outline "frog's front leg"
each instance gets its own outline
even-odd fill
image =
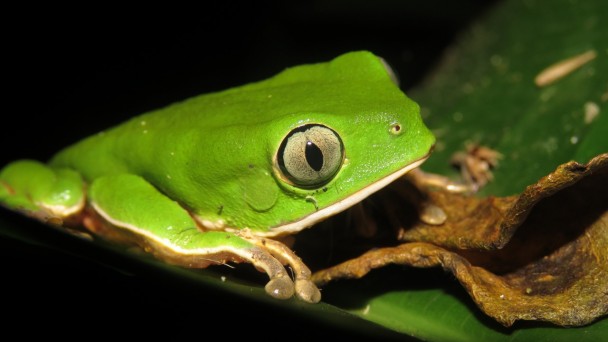
[[[240,236],[268,251],[274,256],[279,259],[281,263],[290,265],[295,274],[295,291],[298,297],[308,302],[315,303],[320,301],[321,297],[320,291],[318,289],[311,280],[311,271],[292,250],[284,244],[278,241],[262,237],[258,237],[254,235],[248,230],[244,230],[238,234]]]
[[[249,233],[236,233],[217,231],[201,231],[194,220],[187,211],[176,202],[167,197],[142,178],[136,175],[124,174],[99,178],[91,184],[89,191],[89,199],[94,212],[111,225],[126,234],[128,238],[156,256],[171,263],[187,267],[205,267],[211,264],[222,264],[228,261],[238,262],[245,261],[266,272],[271,279],[265,287],[267,293],[276,298],[284,299],[292,297],[294,293],[301,299],[310,302],[319,302],[320,292],[310,280],[310,271],[288,248],[277,241],[257,238]],[[89,229],[99,232],[105,226],[92,217],[85,219],[85,224]],[[296,270],[296,287],[281,262],[289,264]]]
[[[465,152],[456,153],[452,158],[452,163],[460,168],[462,177],[462,182],[453,181],[444,176],[425,172],[418,168],[411,171],[403,177],[416,188],[414,189],[409,188],[404,183],[396,182],[395,189],[399,192],[410,202],[414,204],[419,214],[420,219],[424,222],[431,225],[438,225],[444,223],[447,218],[445,212],[431,201],[424,193],[427,189],[436,188],[447,192],[461,194],[474,194],[482,187],[486,185],[493,177],[491,170],[495,168],[498,164],[498,160],[503,157],[500,153],[487,147],[475,144],[468,144]]]

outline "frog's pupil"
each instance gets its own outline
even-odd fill
[[[312,142],[311,141],[307,141],[305,150],[305,154],[307,162],[312,169],[318,172],[320,171],[323,165],[323,156],[322,152],[319,147]]]

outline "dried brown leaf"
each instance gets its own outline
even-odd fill
[[[585,165],[572,162],[561,165],[553,172],[529,187],[519,196],[480,199],[436,191],[427,194],[431,200],[440,205],[448,213],[448,220],[442,226],[430,226],[418,221],[411,222],[408,227],[402,223],[400,238],[410,241],[399,246],[380,248],[315,274],[314,279],[319,286],[337,278],[360,278],[371,270],[391,263],[421,267],[441,266],[455,275],[481,309],[488,315],[508,327],[518,320],[540,320],[566,326],[586,324],[608,313],[608,154],[601,154]]]
[[[502,248],[511,238],[518,228],[526,219],[536,204],[543,199],[548,197],[588,176],[601,171],[608,162],[608,154],[602,154],[591,160],[587,165],[582,165],[576,162],[570,162],[560,165],[555,171],[541,179],[536,183],[527,187],[521,195],[500,198],[496,197],[490,197],[482,199],[454,194],[442,191],[434,191],[427,194],[432,202],[444,209],[448,215],[448,220],[444,225],[435,226],[417,222],[415,226],[401,229],[400,238],[407,241],[423,241],[450,248],[467,249],[491,249]],[[599,195],[589,193],[585,197]]]

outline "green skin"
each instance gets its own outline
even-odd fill
[[[310,270],[285,246],[270,238],[295,233],[354,204],[428,158],[435,139],[420,118],[418,105],[406,97],[396,85],[382,60],[371,53],[361,51],[344,54],[329,62],[290,68],[269,79],[215,93],[202,95],[136,117],[118,126],[85,139],[61,151],[46,164],[28,160],[15,161],[0,171],[0,204],[43,219],[85,216],[84,225],[103,236],[101,225],[112,227],[160,257],[176,264],[199,267],[226,261],[246,261],[267,272],[271,280],[266,287],[267,292],[278,298],[290,298],[294,293],[304,301],[315,302],[321,299],[318,290],[310,281]],[[302,186],[290,178],[280,166],[281,145],[293,129],[312,124],[325,126],[337,134],[342,141],[343,153],[327,179]],[[295,287],[282,264],[289,264],[296,271]],[[296,159],[307,161],[305,153],[298,155],[296,148]]]

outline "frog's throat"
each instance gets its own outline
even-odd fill
[[[295,221],[279,226],[273,227],[268,231],[255,231],[255,236],[270,237],[274,237],[294,234],[319,222],[325,219],[343,211],[360,202],[367,197],[388,185],[408,172],[420,166],[431,154],[427,154],[426,156],[408,165],[370,185],[362,189],[348,197],[331,205],[313,213],[297,221]]]

